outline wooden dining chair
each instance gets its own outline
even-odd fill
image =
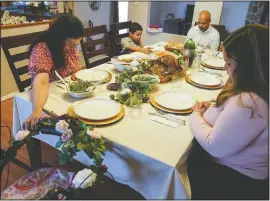
[[[80,43],[81,45],[85,62],[87,68],[91,68],[96,66],[107,62],[111,60],[111,53],[110,46],[108,38],[107,28],[106,25],[102,25],[98,26],[95,26],[87,28],[84,28],[84,36]],[[91,40],[88,38],[91,37]]]
[[[111,30],[110,39],[112,46],[113,57],[114,56],[118,56],[120,53],[122,49],[121,44],[121,39],[129,36],[129,30],[128,30],[132,22],[133,21],[126,21],[128,22],[123,22],[111,24]],[[120,33],[122,29],[127,29],[127,32],[125,33]]]
[[[12,73],[16,83],[19,90],[21,92],[25,91],[25,89],[31,85],[31,79],[29,74],[28,76],[28,66],[30,54],[29,51],[29,45],[35,40],[37,36],[43,33],[44,32],[37,32],[33,33],[27,34],[22,35],[12,36],[1,38],[1,45],[5,54],[6,57]]]

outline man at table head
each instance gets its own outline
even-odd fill
[[[220,36],[218,31],[210,25],[211,21],[211,15],[209,11],[205,10],[204,10],[200,12],[198,19],[198,25],[197,25],[193,27],[189,30],[187,35],[186,40],[191,39],[195,42],[196,45],[203,46],[209,49],[216,50],[218,50],[220,42]]]

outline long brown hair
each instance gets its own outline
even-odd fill
[[[243,92],[254,92],[268,103],[269,101],[269,34],[269,28],[265,26],[257,24],[253,24],[251,25],[247,25],[237,30],[229,35],[225,40],[223,44],[225,51],[229,58],[233,58],[237,61],[236,71],[232,79],[228,80],[228,82],[217,98],[216,106],[220,106],[229,98],[234,95],[239,94]]]
[[[39,36],[31,45],[29,49],[30,54],[31,53],[36,44],[40,43],[41,42],[45,42],[49,49],[51,54],[55,69],[56,68],[57,69],[65,67],[65,62],[64,48],[65,40],[69,38],[76,38],[83,37],[84,31],[84,27],[82,23],[77,17],[65,14],[61,14],[57,19],[47,31]]]

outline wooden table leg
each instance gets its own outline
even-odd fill
[[[30,140],[26,143],[29,157],[30,161],[30,164],[33,169],[37,169],[37,168],[41,167],[42,163],[42,159],[41,146],[40,140],[34,139],[36,138],[31,138],[31,140]]]

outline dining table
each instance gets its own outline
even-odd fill
[[[140,193],[147,199],[191,199],[191,190],[187,173],[187,158],[190,150],[193,144],[193,136],[189,126],[189,114],[180,116],[186,121],[185,125],[174,128],[151,120],[149,113],[157,113],[156,109],[149,103],[143,103],[140,109],[125,106],[125,114],[123,118],[112,124],[96,127],[97,132],[106,140],[107,148],[105,157],[103,163],[108,166],[108,170],[118,182],[128,185]],[[214,100],[222,89],[211,90],[199,88],[186,82],[183,76],[169,82],[160,84],[149,94],[151,95],[172,90],[172,86],[178,85],[178,90],[190,94],[196,101]],[[59,87],[59,80],[49,84],[49,95],[46,103],[44,107],[44,111],[51,112],[56,115],[61,115],[66,114],[70,105],[81,100],[71,97],[64,88]],[[22,127],[23,123],[32,112],[31,91],[30,89],[15,96],[13,106],[13,131],[14,137]],[[91,98],[96,97],[109,98],[110,94],[116,93],[107,89],[106,84],[98,85]],[[59,136],[40,134],[33,137],[54,147],[59,139]],[[107,71],[113,75],[110,83],[115,82],[115,76],[120,74],[111,63],[106,63],[93,68]],[[92,165],[92,160],[81,150],[75,157],[76,160],[87,166]],[[217,72],[222,75],[220,78],[225,84],[228,78],[227,72],[221,70],[206,69],[212,72]],[[155,50],[164,50],[165,40],[150,46]],[[193,72],[199,69],[190,67],[188,71]],[[207,57],[206,52],[202,57]],[[212,51],[207,55],[213,55]],[[69,77],[64,79],[71,79]]]

